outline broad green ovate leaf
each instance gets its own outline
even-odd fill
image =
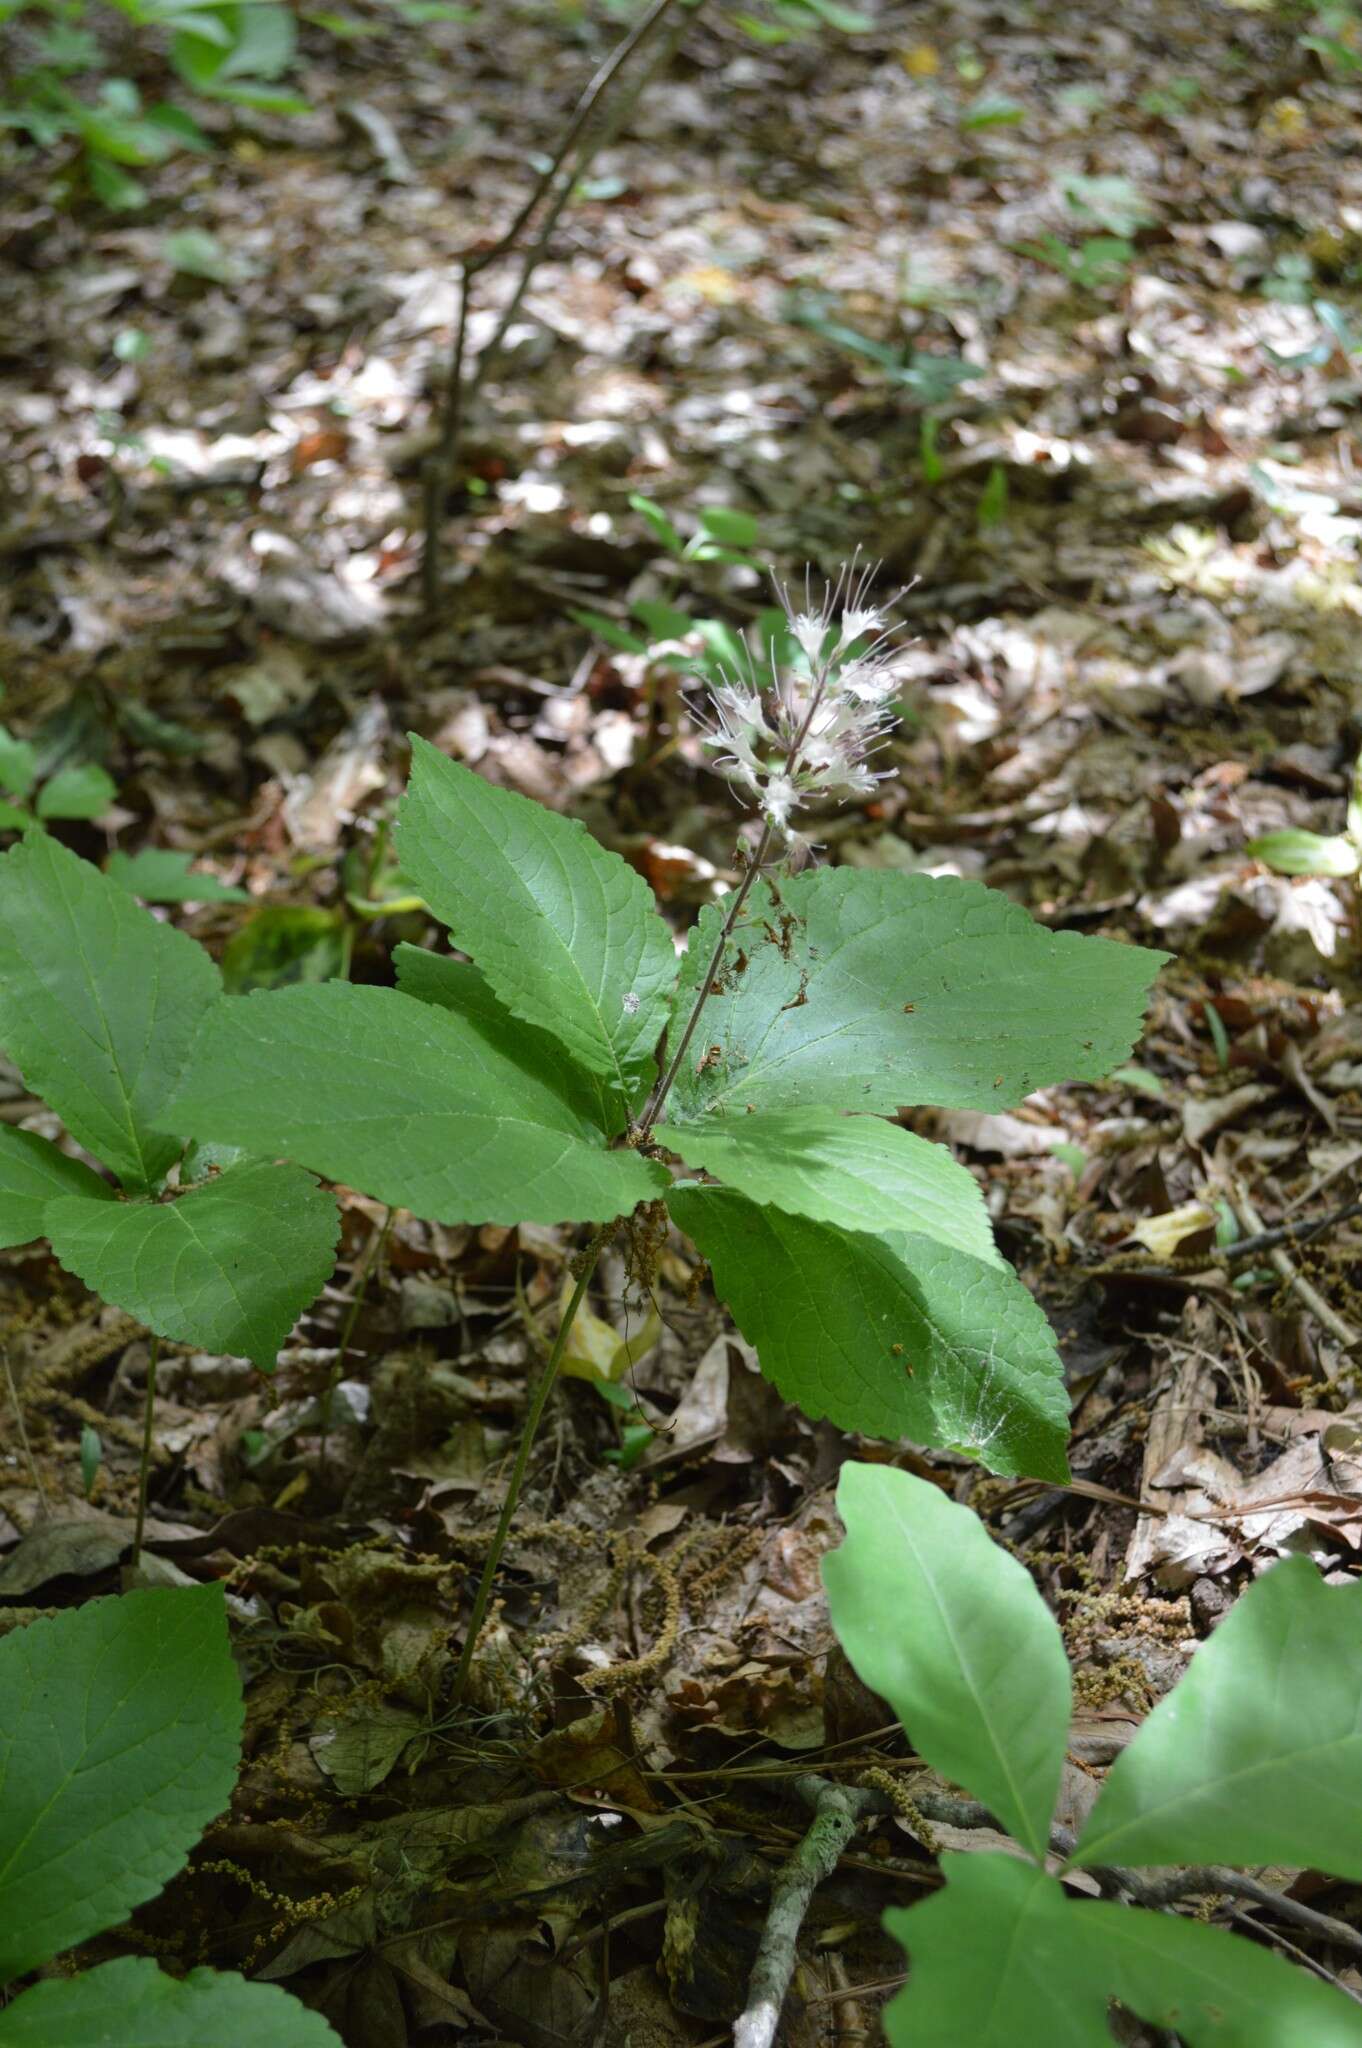
[[[1058,1080],[1099,1080],[1126,1056],[1140,1029],[1148,988],[1164,954],[1044,928],[1004,896],[972,881],[837,868],[753,889],[702,1017],[698,1038],[669,1102],[669,1123],[809,1105],[886,1113],[911,1103],[997,1111]],[[704,911],[692,934],[676,1014],[685,1015],[726,909],[721,903]]]
[[[40,1982],[0,2013],[0,2048],[247,2048],[340,2048],[339,2039],[324,2019],[278,1987],[250,1982],[239,1975],[198,1968],[177,1980],[146,1958],[122,1958],[71,1978]]]
[[[955,1449],[977,1457],[995,1472],[1065,1480],[1068,1402],[1048,1320],[1010,1268],[983,1262],[920,1233],[854,1233],[754,1203],[729,1190],[683,1183],[667,1197],[674,1216],[713,1267],[716,1290],[759,1355],[764,1374],[811,1418],[829,1417],[839,1428]]]
[[[202,947],[139,907],[128,893],[46,834],[32,833],[0,859],[0,1039],[31,1089],[59,1113],[74,1139],[110,1166],[129,1189],[147,1188],[163,1175],[181,1151],[179,1138],[157,1124],[203,1017],[219,997],[218,972]]]
[[[1151,2025],[1175,2032],[1191,2048],[1324,2048],[1362,2048],[1362,2005],[1248,1940],[1193,1918],[1105,1904],[1070,1907],[1072,1912],[1092,1915],[1091,1925],[1081,1922],[1087,1948],[1112,1995]]]
[[[173,1114],[207,1140],[288,1155],[309,1168],[386,1202],[439,1222],[605,1221],[664,1191],[665,1169],[629,1150],[607,1151],[605,1137],[553,1080],[518,1065],[491,1022],[391,990],[332,983],[226,999],[206,1026]]]
[[[1317,1868],[1354,1879],[1362,1878],[1362,1584],[1330,1588],[1305,1557],[1281,1561],[1247,1590],[1196,1653],[1184,1679],[1159,1703],[1113,1767],[1081,1836],[1074,1861],[1084,1864],[1266,1863]]]
[[[645,882],[623,859],[595,843],[582,824],[495,786],[414,736],[411,781],[398,813],[397,843],[402,869],[462,950],[470,954],[502,1003],[527,1023],[552,1034],[582,1067],[607,1079],[623,1108],[634,1104],[654,1074],[654,1055],[676,974],[673,944]]]
[[[971,1174],[943,1147],[875,1117],[854,1117],[814,1108],[791,1112],[772,1111],[656,1131],[657,1140],[755,1202],[852,1230],[874,1232],[894,1229],[923,1234],[990,1264],[1001,1265],[981,1191]]]
[[[96,1293],[161,1336],[214,1352],[246,1357],[263,1371],[273,1371],[279,1350],[302,1311],[315,1300],[333,1271],[339,1222],[334,1198],[300,1167],[254,1162],[237,1166],[165,1203],[108,1204],[81,1195],[48,1202],[44,1225],[57,1259]]]
[[[1071,1908],[1060,1886],[1033,1863],[997,1853],[944,1853],[940,1859],[946,1886],[918,1907],[885,1913],[884,1926],[909,1952],[910,1984],[884,2009],[883,2026],[890,2048],[1057,2048],[1113,2048],[1107,2025],[1107,1996],[1085,1950],[1076,1945]]]
[[[96,764],[88,763],[59,770],[40,790],[35,807],[38,818],[56,820],[82,820],[96,818],[109,808],[117,796],[117,786],[105,770]]]
[[[229,1802],[237,1764],[242,1713],[239,1683],[229,1650],[221,1587],[144,1591],[92,1602],[0,1637],[0,1983],[123,1920],[131,1909],[154,1895],[185,1862],[201,1831]]]
[[[910,1983],[884,2011],[884,2028],[891,2048],[1111,2048],[1108,2002],[1117,1998],[1150,2025],[1173,2029],[1189,2048],[1358,2048],[1362,2041],[1362,2008],[1345,1995],[1247,1941],[1195,1920],[1107,1903],[1071,1902],[1059,1884],[1030,1863],[995,1853],[948,1853],[941,1858],[946,1887],[920,1906],[886,1914],[885,1926],[909,1951]]]
[[[894,1468],[848,1463],[841,1472],[837,1501],[848,1539],[822,1562],[833,1628],[863,1683],[889,1701],[918,1753],[935,1769],[982,1801],[1033,1855],[1044,1860],[1063,1765],[1071,1707],[1070,1669],[1060,1632],[1025,1567],[991,1540],[977,1514],[952,1502],[937,1486]]]
[[[45,1235],[44,1208],[54,1197],[78,1195],[85,1200],[110,1201],[114,1191],[84,1164],[66,1155],[40,1135],[0,1124],[0,1249],[29,1243]]]
[[[424,1003],[432,1003],[470,1020],[503,1054],[527,1072],[545,1077],[590,1127],[612,1137],[624,1126],[625,1114],[603,1078],[576,1065],[553,1036],[522,1021],[498,1001],[484,976],[470,963],[402,943],[392,953],[399,991]]]

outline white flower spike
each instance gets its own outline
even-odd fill
[[[715,765],[753,797],[768,826],[792,847],[802,842],[790,823],[794,814],[812,801],[843,802],[872,793],[883,774],[866,765],[898,719],[891,701],[895,693],[897,656],[886,608],[868,599],[876,565],[859,566],[854,557],[815,608],[807,581],[803,607],[797,611],[786,590],[779,591],[792,638],[804,659],[781,665],[769,649],[766,673],[760,673],[749,651],[746,675],[724,677],[711,694],[713,721],[704,743],[719,755]]]

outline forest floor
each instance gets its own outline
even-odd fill
[[[1340,832],[1362,729],[1362,172],[1355,83],[1303,41],[1308,17],[1138,0],[1113,13],[957,1],[881,8],[872,32],[763,46],[711,7],[569,206],[465,425],[462,475],[443,506],[444,585],[433,613],[420,597],[421,482],[456,311],[459,252],[503,230],[618,27],[508,1],[454,21],[355,39],[304,29],[305,117],[217,113],[218,152],[158,168],[144,212],[50,207],[51,159],[24,157],[0,207],[3,716],[48,771],[98,760],[118,787],[99,819],[59,829],[82,854],[177,850],[223,888],[173,912],[244,988],[338,972],[381,981],[395,938],[431,939],[386,850],[412,729],[504,785],[580,817],[645,873],[680,929],[732,874],[736,808],[700,753],[702,690],[680,663],[770,600],[756,569],[665,548],[640,494],[691,538],[715,511],[784,577],[832,574],[859,546],[906,629],[904,718],[876,799],[838,821],[827,859],[983,879],[1056,928],[1119,934],[1172,952],[1133,1063],[1101,1085],[1048,1089],[1011,1114],[912,1113],[980,1177],[1001,1242],[1053,1320],[1073,1394],[1072,1487],[990,1479],[964,1460],[852,1441],[781,1403],[674,1244],[653,1315],[629,1303],[610,1260],[534,1461],[469,1722],[442,1704],[526,1397],[566,1284],[571,1232],[430,1226],[345,1193],[341,1269],[267,1380],[243,1362],[169,1349],[161,1369],[149,1553],[161,1575],[227,1580],[249,1669],[247,1760],[234,1811],[137,1930],[155,1952],[285,1979],[357,2048],[470,2039],[692,2045],[722,2039],[742,2003],[772,1871],[805,1826],[788,1781],[901,1760],[903,1743],[832,1645],[818,1563],[839,1536],[831,1488],[851,1453],[945,1474],[1032,1567],[1063,1623],[1081,1698],[1065,1792],[1073,1812],[1242,1587],[1284,1551],[1350,1579],[1362,1550],[1361,1029],[1355,881],[1272,875],[1245,850],[1265,830]],[[0,1259],[0,1304],[34,1458],[0,1456],[0,1623],[116,1586],[135,1496],[146,1341],[33,1248]],[[935,1848],[996,1839],[904,1819],[871,1824],[815,1899],[783,2038],[797,2045],[861,2038],[904,1965],[878,1918],[933,1885]],[[1284,1871],[1267,1880],[1362,1926],[1359,1892]],[[498,264],[473,285],[470,340],[486,342],[514,272]],[[51,1134],[58,1127],[3,1069],[0,1117]],[[1323,1969],[1362,1990],[1356,1958],[1295,1932]],[[590,1376],[631,1344],[622,1410]],[[1318,1236],[1237,1251],[1265,1229],[1320,1224]]]

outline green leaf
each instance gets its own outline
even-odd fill
[[[391,954],[399,990],[423,1003],[434,1004],[469,1020],[483,1037],[526,1073],[550,1077],[553,1087],[594,1135],[614,1136],[624,1125],[602,1077],[587,1073],[566,1057],[550,1032],[540,1030],[513,1015],[497,1000],[485,978],[472,964],[401,942]]]
[[[839,1112],[813,1108],[796,1111],[772,1111],[676,1128],[659,1126],[657,1140],[755,1202],[854,1231],[895,1230],[921,1233],[988,1263],[1001,1265],[982,1193],[973,1177],[944,1147],[874,1117],[848,1117]]]
[[[228,1806],[236,1771],[242,1715],[239,1681],[229,1652],[222,1588],[137,1591],[35,1621],[0,1638],[0,1983],[123,1920],[132,1908],[155,1895],[184,1862],[203,1828]]]
[[[165,258],[177,272],[226,285],[240,284],[252,272],[253,266],[240,256],[230,253],[214,234],[206,230],[190,228],[176,231],[166,236],[162,245]]]
[[[229,993],[241,994],[303,983],[318,983],[348,974],[352,940],[352,929],[344,912],[310,905],[268,905],[258,911],[235,933],[223,951],[222,978]]]
[[[0,789],[12,795],[25,796],[30,792],[36,779],[36,750],[31,743],[15,740],[4,727],[0,725]]]
[[[1200,1861],[1307,1866],[1362,1879],[1362,1585],[1328,1587],[1308,1558],[1292,1558],[1277,1565],[1248,1589],[1198,1651],[1181,1683],[1158,1704],[1114,1766],[1079,1840],[1075,1863],[1167,1864]]]
[[[967,132],[1019,125],[1025,120],[1027,110],[1023,104],[1005,95],[980,95],[961,115],[960,127]]]
[[[36,802],[37,815],[42,819],[83,820],[97,818],[107,810],[117,795],[117,785],[104,769],[96,764],[88,763],[59,770],[42,788]]]
[[[1325,837],[1303,829],[1286,828],[1257,836],[1247,844],[1247,852],[1280,874],[1295,876],[1347,876],[1357,872],[1362,856],[1357,846],[1344,836]]]
[[[752,890],[704,1013],[696,1058],[679,1076],[669,1104],[673,1128],[702,1116],[809,1105],[890,1113],[906,1103],[995,1110],[1013,1106],[1034,1090],[1064,1080],[1097,1080],[1126,1055],[1139,1031],[1148,985],[1165,954],[1071,933],[1051,933],[1003,895],[973,882],[891,872],[824,869],[780,883],[778,902],[764,882]],[[692,934],[677,1008],[685,1015],[727,909],[722,902],[704,910]]]
[[[975,1512],[954,1503],[935,1485],[893,1468],[849,1463],[843,1467],[836,1497],[848,1540],[822,1561],[832,1620],[838,1638],[862,1681],[889,1701],[918,1753],[935,1769],[979,1798],[1035,1857],[1044,1862],[1065,1753],[1071,1707],[1071,1674],[1061,1634],[1025,1567],[992,1540]]]
[[[949,1853],[940,1858],[947,1885],[923,1905],[886,1914],[885,1926],[909,1951],[912,1967],[908,1987],[886,2008],[883,2025],[891,2048],[1039,2048],[1111,2048],[1108,2002],[1115,1997],[1151,2025],[1171,2028],[1191,2048],[1355,2048],[1362,2042],[1362,2010],[1350,1998],[1248,1941],[1191,1919],[1107,1903],[1072,1903],[1057,1882],[1030,1864],[1006,1855]]]
[[[77,1142],[110,1165],[129,1189],[148,1187],[164,1174],[180,1151],[178,1138],[158,1133],[162,1113],[202,1018],[219,998],[218,972],[202,947],[140,908],[126,891],[46,835],[32,834],[0,858],[0,1039],[32,1089],[56,1110]]]
[[[620,651],[638,654],[647,653],[647,644],[641,637],[626,630],[607,616],[590,610],[573,609],[568,612],[573,622],[590,631],[606,644]]]
[[[1080,219],[1094,222],[1115,237],[1130,237],[1141,227],[1152,223],[1156,217],[1152,208],[1131,180],[1122,175],[1087,175],[1070,173],[1060,177],[1059,186],[1068,207]]]
[[[678,556],[683,555],[685,550],[684,538],[661,506],[641,493],[631,493],[628,500],[630,507],[641,515],[657,539],[668,552]]]
[[[287,8],[257,0],[224,0],[206,19],[188,24],[173,40],[170,59],[179,75],[196,90],[212,95],[231,79],[277,79],[289,66],[296,44],[296,26]],[[216,32],[225,27],[226,35]]]
[[[595,843],[580,822],[557,815],[521,795],[501,790],[413,735],[412,775],[398,814],[397,843],[401,866],[463,951],[471,954],[502,1003],[516,1015],[555,1036],[579,1064],[608,1078],[624,1107],[632,1105],[648,1084],[676,970],[673,942],[644,881],[624,860]]]
[[[43,1219],[58,1261],[108,1302],[134,1316],[159,1335],[213,1352],[248,1357],[261,1371],[273,1371],[279,1351],[301,1312],[315,1299],[333,1271],[339,1226],[335,1200],[300,1168],[253,1161],[193,1188],[171,1203],[110,1204],[76,1196],[49,1201]]]
[[[133,856],[117,851],[110,856],[106,871],[109,878],[131,893],[149,902],[224,902],[247,903],[252,900],[246,891],[226,885],[210,873],[192,869],[192,855],[167,849],[146,848]]]
[[[759,521],[750,514],[729,508],[719,507],[703,507],[698,510],[698,523],[704,534],[728,547],[746,549],[756,546],[760,535]]]
[[[1089,1954],[1078,1945],[1074,1913],[1058,1884],[1035,1865],[1000,1853],[942,1854],[945,1887],[916,1908],[892,1910],[883,1917],[886,1930],[908,1950],[911,1966],[909,1985],[884,2009],[883,2026],[890,2048],[1017,2048],[1111,2048],[1106,1993],[1094,1977]]]
[[[180,1980],[167,1975],[148,1959],[125,1957],[68,1979],[39,1982],[0,2014],[0,2048],[135,2048],[272,2048],[340,2048],[339,2039],[324,2019],[277,1986],[253,1983],[238,1975],[197,1968]]]
[[[642,598],[634,601],[631,610],[647,629],[651,641],[682,640],[695,629],[695,622],[689,614],[660,600]]]
[[[45,1235],[44,1208],[54,1197],[78,1195],[85,1200],[112,1200],[113,1190],[84,1164],[71,1158],[38,1134],[0,1124],[0,1248],[27,1244]]]
[[[903,1436],[980,1457],[994,1472],[1064,1479],[1068,1405],[1050,1324],[1011,1269],[986,1263],[921,1234],[850,1232],[752,1203],[726,1189],[683,1184],[671,1190],[668,1206],[714,1268],[715,1285],[778,1390],[814,1420],[825,1415],[841,1428],[893,1439]]]
[[[492,1025],[392,990],[332,983],[225,1000],[203,1031],[184,1088],[169,1112],[206,1139],[293,1157],[314,1171],[438,1222],[605,1221],[658,1194],[666,1187],[665,1169],[628,1150],[610,1151],[559,1080],[521,1066]]]

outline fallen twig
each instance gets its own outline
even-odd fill
[[[795,1850],[774,1878],[766,1923],[749,1983],[747,2006],[734,2025],[734,2048],[772,2048],[781,2011],[795,1968],[798,1938],[816,1887],[833,1872],[862,1815],[877,1805],[880,1794],[843,1786],[812,1774],[796,1779],[794,1790],[813,1810],[813,1820]]]

